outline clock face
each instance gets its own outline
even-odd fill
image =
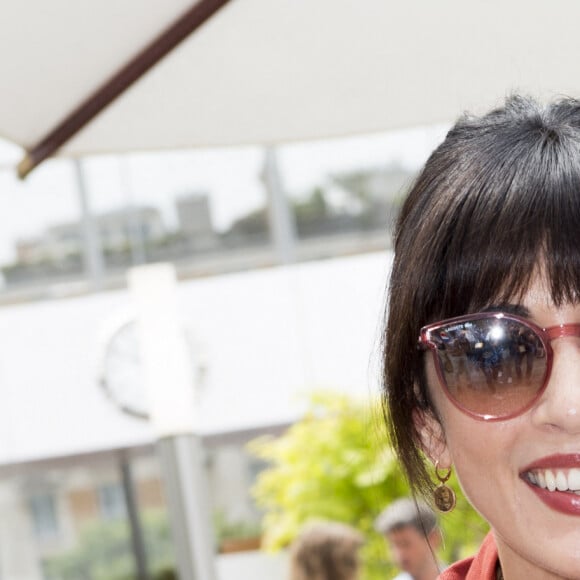
[[[135,319],[126,319],[116,325],[114,329],[108,336],[101,358],[99,384],[111,401],[123,412],[133,417],[145,420],[149,419],[150,415],[145,383],[144,371],[140,352],[137,325]],[[203,388],[206,371],[205,359],[202,355],[203,350],[200,344],[194,348],[191,340],[186,333],[185,337],[191,357],[196,385],[198,389]]]
[[[106,344],[102,359],[99,383],[107,395],[116,405],[122,411],[136,418],[149,419],[149,410],[145,387],[143,367],[140,355],[136,322],[132,319],[121,324],[113,333]]]

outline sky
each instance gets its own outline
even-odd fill
[[[98,213],[133,205],[152,205],[160,208],[168,227],[175,225],[174,199],[182,195],[203,192],[209,194],[214,227],[223,231],[237,216],[264,204],[264,189],[260,178],[264,153],[262,147],[249,147],[155,152],[87,157],[79,162],[91,209]],[[433,126],[339,139],[283,145],[277,148],[279,169],[284,189],[291,195],[299,196],[324,183],[329,174],[359,169],[381,167],[395,163],[414,170],[423,163],[432,149],[443,139],[447,126]],[[24,181],[19,181],[12,169],[22,156],[22,151],[10,143],[0,141],[0,264],[12,262],[15,240],[38,237],[48,226],[78,220],[80,214],[79,185],[73,161],[64,158],[46,161]]]

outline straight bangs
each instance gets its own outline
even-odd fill
[[[427,251],[420,263],[429,270],[429,282],[421,284],[415,304],[423,307],[415,310],[423,319],[420,324],[477,311],[509,302],[519,302],[527,290],[534,274],[540,271],[545,275],[555,305],[580,302],[580,143],[545,132],[537,132],[535,142],[525,135],[525,143],[514,142],[501,148],[479,149],[477,158],[467,159],[454,170],[457,181],[446,184],[449,192],[432,196],[421,209],[430,214],[429,222],[441,224],[435,231],[419,231],[417,242]],[[462,165],[472,165],[462,174]]]

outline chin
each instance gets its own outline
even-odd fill
[[[556,516],[530,527],[526,531],[522,531],[519,527],[505,530],[504,536],[499,529],[493,528],[502,560],[508,559],[517,561],[517,568],[531,572],[544,571],[546,575],[551,574],[571,580],[580,580],[580,519],[567,517],[564,522],[561,517]],[[530,577],[537,578],[531,573]]]

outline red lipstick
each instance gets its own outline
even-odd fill
[[[561,492],[557,490],[552,492],[534,485],[524,479],[524,481],[539,498],[550,508],[564,514],[576,516],[580,516],[580,496],[572,492]]]
[[[580,468],[580,453],[575,453],[571,454],[556,454],[544,457],[535,461],[523,469],[522,473],[536,469],[561,469]]]
[[[553,510],[569,515],[576,516],[580,516],[580,496],[571,491],[550,491],[532,483],[528,478],[526,472],[549,470],[556,472],[559,470],[568,470],[573,468],[580,469],[580,453],[574,453],[572,454],[557,454],[544,457],[535,461],[526,467],[520,474],[521,478],[543,503]]]

